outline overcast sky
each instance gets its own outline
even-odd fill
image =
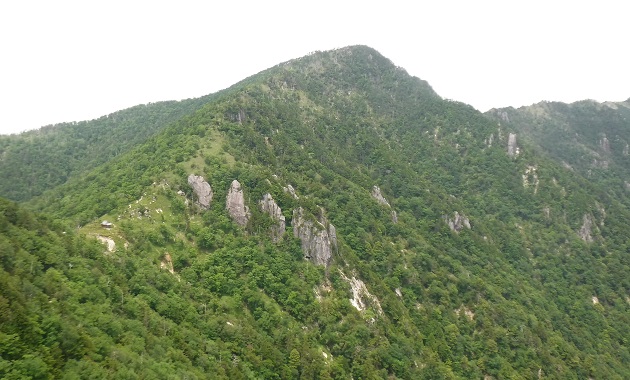
[[[467,103],[482,111],[495,107],[527,105],[545,100],[570,102],[583,99],[621,101],[630,98],[629,5],[624,1],[601,0],[593,1],[519,1],[346,1],[170,1],[1,1],[0,6],[0,134],[13,133],[60,122],[88,120],[142,103],[196,97],[215,92],[276,64],[317,51],[358,44],[371,46],[413,75],[428,81],[442,97]]]

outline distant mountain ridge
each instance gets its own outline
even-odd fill
[[[540,151],[555,159],[565,167],[591,180],[604,184],[610,192],[614,192],[621,199],[625,198],[624,194],[630,189],[630,99],[623,102],[599,102],[587,100],[567,104],[558,102],[542,102],[528,107],[495,109],[488,111],[487,115],[503,125],[519,132],[520,136],[538,147]]]
[[[0,135],[0,178],[4,178],[0,185],[0,195],[16,201],[26,201],[53,187],[64,183],[70,178],[98,166],[138,145],[170,123],[195,110],[212,98],[212,95],[192,99],[153,103],[131,107],[93,120],[71,123],[63,123],[44,127],[17,135]]]

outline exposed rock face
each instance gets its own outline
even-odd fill
[[[192,188],[197,198],[196,204],[203,210],[207,210],[209,207],[213,197],[213,192],[210,185],[206,182],[202,176],[198,176],[191,174],[188,178],[188,183]]]
[[[475,313],[471,310],[462,304],[458,309],[455,309],[455,313],[459,316],[463,315],[462,314],[466,317],[471,321],[474,319]]]
[[[604,206],[597,202],[595,202],[595,205],[599,213],[600,221],[599,225],[603,227],[605,223],[606,213]]]
[[[332,253],[337,247],[337,239],[335,226],[322,217],[320,221],[305,220],[303,207],[299,207],[293,211],[292,227],[293,225],[294,236],[300,239],[303,253],[305,258],[310,260],[317,265],[321,265],[328,266],[332,257]]]
[[[234,221],[241,226],[247,225],[250,215],[249,209],[244,203],[244,197],[242,188],[240,183],[235,179],[232,183],[226,199],[226,208]]]
[[[518,155],[520,153],[517,145],[516,138],[516,134],[510,133],[509,132],[508,141],[508,146],[507,150],[508,154],[510,157],[514,157]]]
[[[583,224],[578,232],[578,234],[582,240],[583,240],[588,243],[592,242],[594,240],[593,239],[591,235],[591,231],[593,224],[592,216],[589,214],[585,214],[583,218]]]
[[[499,114],[500,119],[505,122],[510,122],[509,117],[507,112],[503,111]]]
[[[353,294],[353,298],[349,300],[353,306],[359,311],[365,310],[368,306],[372,306],[376,312],[380,315],[384,314],[383,313],[379,300],[373,295],[369,292],[365,284],[362,280],[358,279],[354,276],[350,278],[348,277],[340,270],[340,274],[342,278],[350,284]]]
[[[283,189],[286,193],[287,192],[292,195],[294,199],[299,199],[299,197],[297,195],[295,189],[291,186],[293,185],[288,184],[285,188],[284,186]]]
[[[263,199],[259,202],[261,206],[262,211],[269,214],[276,223],[271,229],[272,240],[275,242],[281,240],[285,232],[286,227],[285,218],[280,208],[276,203],[270,193],[263,194]]]
[[[600,148],[606,153],[610,153],[610,143],[605,134],[602,134],[602,138],[600,139],[599,144]]]
[[[167,251],[164,255],[164,259],[160,262],[160,268],[168,271],[172,274],[175,274],[172,259],[169,253]]]
[[[470,220],[465,216],[463,214],[461,215],[456,211],[452,220],[447,216],[443,217],[452,231],[458,233],[465,227],[471,229]]]
[[[394,210],[392,210],[391,214],[392,218],[392,222],[395,224],[398,223],[398,219],[397,212]]]
[[[389,203],[383,196],[379,187],[375,185],[372,190],[371,194],[373,198],[377,200],[377,202],[388,207],[391,207]]]
[[[99,235],[96,236],[99,241],[107,246],[107,250],[108,252],[112,252],[116,251],[116,245],[113,239],[111,239],[111,238]]]
[[[492,145],[494,138],[494,134],[491,134],[490,137],[484,140],[485,144],[488,148],[492,147]]]
[[[523,182],[523,186],[526,188],[533,184],[534,190],[534,194],[536,194],[538,189],[539,181],[537,173],[537,167],[535,166],[528,166],[525,172],[522,176]]]

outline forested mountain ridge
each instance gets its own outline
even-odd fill
[[[543,102],[526,107],[494,109],[487,112],[486,115],[507,127],[512,128],[541,152],[548,155],[562,164],[565,168],[596,182],[621,199],[628,198],[624,195],[630,190],[630,99],[622,102],[599,102],[587,100],[567,104],[559,102]]]
[[[0,135],[0,196],[19,201],[26,201],[49,189],[64,183],[75,175],[88,171],[131,149],[141,143],[167,125],[205,104],[213,96],[205,96],[200,98],[152,103],[129,108],[89,121],[56,124],[15,135]]]
[[[57,275],[62,291],[44,293],[60,306],[53,312],[82,326],[80,337],[68,345],[62,334],[38,333],[25,337],[14,331],[1,331],[12,341],[22,342],[0,369],[5,374],[19,374],[32,369],[25,360],[52,352],[39,368],[71,378],[102,368],[102,377],[275,378],[604,378],[628,378],[630,322],[628,318],[630,290],[627,223],[630,211],[615,194],[537,153],[535,145],[520,140],[516,128],[491,120],[468,105],[441,99],[427,83],[411,76],[371,48],[358,46],[312,54],[277,66],[235,85],[128,152],[28,203],[108,245],[96,256],[85,253],[85,261],[67,263],[72,253],[59,250],[60,264],[46,264],[46,255],[3,264],[18,288],[26,286],[19,273],[29,273],[36,288],[43,289],[38,277]],[[37,255],[42,245],[7,237],[9,244],[23,254]],[[331,261],[313,260],[311,246],[329,248]],[[33,330],[43,331],[44,318],[33,305]],[[94,276],[74,275],[75,267],[85,272],[98,268]],[[99,227],[103,218],[115,223],[111,230]],[[8,304],[21,293],[2,294]],[[199,175],[209,188],[191,182]],[[284,220],[285,233],[276,227]],[[84,296],[82,288],[94,289]]]

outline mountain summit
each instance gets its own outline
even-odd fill
[[[2,377],[221,378],[307,379],[612,378],[630,377],[627,338],[630,334],[627,242],[630,213],[624,199],[597,180],[569,169],[520,127],[507,109],[484,115],[465,104],[442,99],[422,79],[414,78],[370,47],[356,46],[312,54],[277,65],[213,95],[99,165],[76,169],[62,185],[42,179],[45,190],[21,206],[1,201],[0,246],[2,269]],[[3,157],[25,141],[5,141]],[[24,210],[23,206],[49,215],[45,218]],[[605,131],[612,153],[618,147]]]

